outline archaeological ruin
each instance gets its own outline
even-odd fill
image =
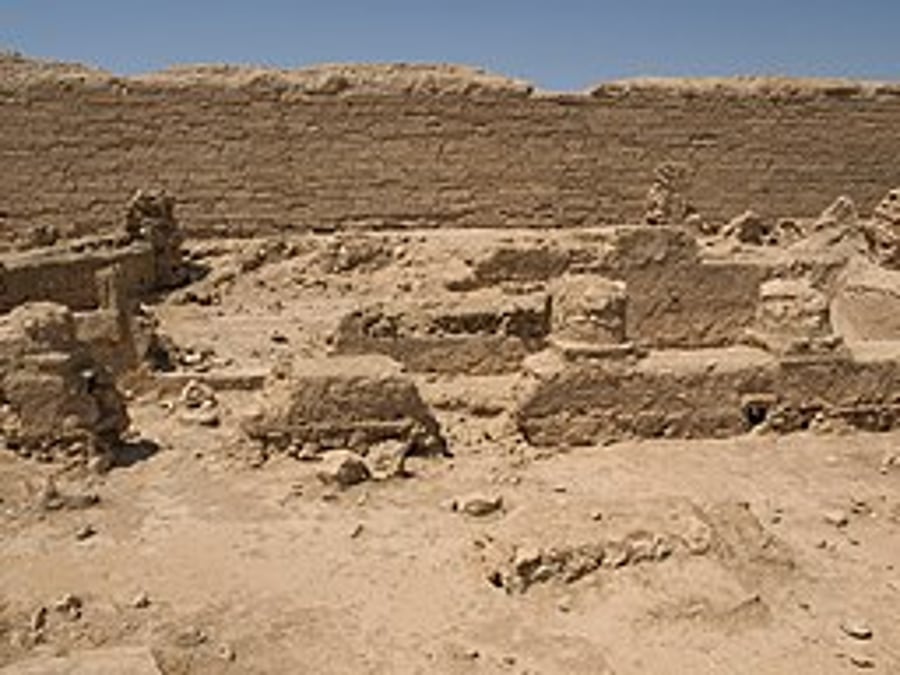
[[[582,93],[551,92],[469,67],[441,65],[336,65],[293,70],[197,65],[127,78],[77,65],[0,54],[0,675],[69,672],[76,662],[147,673],[364,672],[506,673],[793,672],[801,664],[817,672],[898,672],[896,607],[899,508],[896,433],[900,424],[900,83],[785,78],[640,79],[606,83]]]
[[[236,378],[267,396],[264,412],[242,423],[250,437],[277,445],[338,447],[402,436],[428,446],[443,444],[437,424],[410,375],[494,377],[518,373],[523,387],[513,417],[526,441],[541,445],[595,444],[626,437],[724,437],[760,429],[787,431],[838,424],[877,430],[893,429],[900,413],[900,328],[892,312],[900,287],[900,199],[898,189],[900,89],[890,84],[762,79],[621,82],[576,95],[539,92],[520,82],[454,67],[325,67],[297,72],[233,68],[181,69],[135,78],[5,55],[0,72],[4,169],[0,177],[0,232],[7,245],[0,264],[0,307],[6,313],[3,400],[19,431],[4,431],[8,446],[67,427],[80,388],[102,401],[73,416],[107,443],[127,425],[123,404],[105,393],[112,378],[138,370],[178,370],[177,348],[144,309],[175,289],[179,301],[215,307],[219,270],[199,281],[188,270],[188,249],[196,242],[268,238],[276,260],[305,255],[330,260],[333,274],[374,274],[395,266],[393,289],[352,302],[329,329],[324,345],[284,372]],[[416,262],[402,257],[414,232],[420,258],[452,231],[466,240],[461,258],[448,257],[436,276],[417,288],[411,281]],[[61,407],[59,422],[31,420],[32,396]],[[196,378],[227,386],[228,376],[206,367]],[[248,274],[273,262],[263,253],[236,272]]]

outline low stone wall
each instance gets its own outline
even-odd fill
[[[0,312],[9,311],[17,305],[30,301],[47,301],[60,303],[74,310],[97,309],[102,303],[102,290],[96,274],[102,270],[118,265],[121,289],[133,297],[137,297],[153,288],[155,284],[154,255],[151,247],[142,241],[121,247],[107,247],[81,251],[50,248],[0,256]]]
[[[518,371],[526,355],[544,348],[550,329],[550,309],[549,296],[542,292],[520,295],[505,294],[498,289],[485,289],[466,293],[450,293],[416,302],[383,303],[353,312],[341,321],[333,340],[335,349],[342,354],[381,353],[395,359],[414,371],[422,371],[487,375]]]
[[[900,420],[900,361],[890,357],[855,359],[843,351],[827,356],[778,359],[765,351],[746,348],[718,350],[698,350],[686,352],[656,352],[636,363],[555,364],[540,374],[534,388],[517,412],[518,426],[529,441],[538,445],[587,445],[628,437],[713,438],[735,436],[757,427],[783,432],[809,428],[816,424],[841,424],[878,432],[894,428]]]

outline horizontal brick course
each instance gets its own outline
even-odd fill
[[[776,91],[750,90],[737,81],[703,89],[685,83],[602,87],[591,94],[539,94],[492,84],[471,94],[466,88],[368,91],[363,84],[336,94],[312,94],[276,74],[230,81],[212,75],[117,78],[89,70],[77,76],[50,70],[39,78],[22,78],[23,62],[0,68],[0,227],[5,236],[36,224],[52,224],[64,232],[88,233],[116,225],[125,199],[138,187],[161,186],[179,197],[179,218],[190,233],[258,234],[315,228],[579,226],[638,221],[655,166],[667,161],[684,162],[693,174],[689,198],[708,219],[724,220],[750,207],[766,215],[816,214],[839,194],[848,194],[867,213],[886,190],[900,183],[900,88],[814,83]]]

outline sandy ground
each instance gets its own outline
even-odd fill
[[[221,426],[184,424],[170,405],[176,394],[134,390],[130,403],[134,434],[124,463],[102,477],[57,478],[58,491],[72,498],[96,493],[100,502],[75,498],[48,505],[43,480],[57,469],[0,455],[0,667],[36,655],[109,645],[147,645],[166,675],[216,673],[787,673],[900,673],[900,465],[889,461],[898,450],[898,434],[748,436],[726,441],[629,442],[564,451],[529,448],[514,432],[511,417],[520,377],[417,377],[421,391],[438,415],[455,456],[411,459],[411,476],[339,489],[317,480],[318,463],[276,457],[261,465],[237,426],[254,393],[220,393]],[[285,353],[320,353],[339,316],[361,298],[397,293],[396,270],[368,263],[328,272],[320,252],[300,251],[221,285],[215,305],[168,301],[154,309],[165,332],[182,345],[214,350],[215,369],[263,372]],[[530,551],[571,552],[592,544],[608,548],[607,563],[572,575],[552,570],[526,587],[516,584],[516,563]],[[425,292],[456,254],[448,243],[444,260],[421,260],[413,241],[389,263],[408,269],[406,292]],[[666,551],[617,558],[610,542],[670,542]],[[479,517],[456,510],[471,495],[503,500],[500,509]],[[218,251],[213,271],[225,270],[234,260]],[[208,279],[193,289],[213,289]]]
[[[111,473],[94,487],[102,501],[92,509],[40,514],[17,509],[25,482],[36,477],[20,465],[2,464],[4,506],[2,560],[4,662],[23,652],[30,614],[70,593],[84,599],[83,617],[75,621],[52,614],[42,650],[120,643],[152,645],[166,673],[502,672],[525,673],[785,673],[806,667],[822,673],[852,672],[863,663],[884,674],[900,670],[900,626],[895,619],[900,593],[900,469],[880,474],[882,457],[896,447],[897,436],[753,438],[722,442],[624,444],[543,457],[507,451],[488,440],[451,460],[419,460],[413,477],[332,492],[318,485],[311,465],[284,459],[256,469],[222,456],[219,438],[192,433],[190,446],[181,446],[176,435],[154,455]],[[624,514],[641,524],[743,501],[768,536],[778,541],[776,556],[739,537],[730,550],[598,570],[571,584],[558,579],[510,595],[489,583],[491,545],[537,542],[546,544],[604,531],[604,518]],[[450,501],[473,492],[503,496],[503,511],[479,519],[452,511]],[[856,640],[845,633],[852,623],[865,623],[874,635]],[[138,418],[150,428],[158,414],[151,404]],[[80,542],[76,534],[88,523],[97,533]],[[132,607],[141,592],[151,601],[146,609]],[[834,524],[834,511],[847,516],[847,525]]]

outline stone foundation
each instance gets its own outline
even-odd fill
[[[413,450],[425,453],[442,452],[445,448],[438,424],[412,381],[403,375],[399,364],[382,356],[340,357],[296,361],[289,369],[273,373],[260,393],[259,409],[245,420],[243,427],[248,436],[273,449],[288,452],[299,452],[307,443],[315,448],[313,452],[328,449],[351,449],[364,451],[370,446],[386,440],[397,439],[410,443]]]
[[[781,359],[761,349],[740,348],[654,352],[635,363],[542,361],[534,388],[517,412],[518,426],[529,442],[539,445],[589,445],[630,437],[659,438],[722,438],[741,434],[757,428],[783,432],[802,430],[829,420],[871,431],[891,430],[900,420],[900,363],[894,356],[869,352],[856,358],[845,354],[786,357]]]
[[[505,294],[497,288],[465,293],[451,293],[421,301],[384,304],[355,311],[342,320],[334,339],[335,350],[341,354],[378,353],[385,354],[405,364],[410,370],[451,373],[462,372],[481,375],[513,372],[519,369],[525,356],[544,347],[550,330],[549,297],[543,293],[532,293],[521,295]]]

